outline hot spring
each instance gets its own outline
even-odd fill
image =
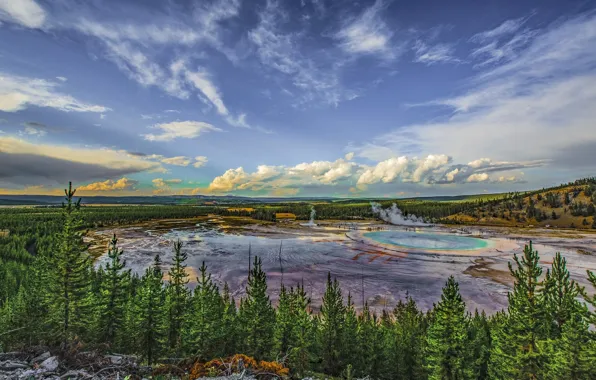
[[[490,247],[491,242],[487,240],[471,237],[432,232],[400,231],[391,230],[389,231],[379,231],[364,233],[363,236],[381,244],[399,247],[400,248],[428,251],[465,251],[476,250]]]

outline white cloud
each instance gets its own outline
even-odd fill
[[[208,161],[207,157],[203,156],[196,156],[195,158],[195,162],[193,165],[193,167],[198,168],[205,166]]]
[[[155,134],[146,134],[142,135],[146,140],[153,141],[171,141],[178,138],[186,138],[190,139],[195,138],[206,132],[215,131],[221,131],[221,129],[217,128],[210,124],[205,122],[191,121],[175,121],[175,122],[156,124],[152,128],[161,130],[161,133]]]
[[[323,56],[323,53],[311,50],[307,56],[300,51],[300,42],[302,37],[301,33],[286,33],[281,30],[281,25],[289,19],[289,15],[283,11],[276,0],[267,0],[266,7],[259,14],[259,24],[248,33],[249,41],[256,46],[256,51],[261,63],[288,78],[297,90],[297,101],[299,105],[308,103],[321,102],[327,105],[336,105],[341,101],[353,99],[357,96],[356,92],[344,89],[341,83],[338,70],[343,63],[340,59],[314,61],[313,56]],[[293,92],[283,91],[293,96]]]
[[[359,178],[357,183],[360,185],[371,185],[379,182],[388,183],[393,182],[399,176],[406,171],[409,162],[407,157],[403,156],[395,158],[390,158],[380,162],[372,168],[366,169]]]
[[[96,112],[100,113],[112,110],[104,106],[83,103],[71,96],[56,91],[57,83],[51,82],[46,80],[12,75],[4,73],[0,73],[0,111],[9,112],[14,112],[22,110],[30,106],[47,107],[67,112]]]
[[[111,180],[107,180],[102,182],[91,183],[87,185],[78,187],[76,191],[116,191],[133,190],[138,183],[138,181],[124,177],[115,181]]]
[[[524,23],[528,19],[524,18],[517,19],[507,20],[498,26],[492,29],[478,33],[471,37],[469,41],[478,42],[483,42],[488,40],[497,39],[502,37],[506,35],[512,34],[519,30]]]
[[[354,19],[351,20],[334,36],[341,41],[340,47],[347,52],[353,54],[376,54],[386,58],[393,58],[395,55],[395,51],[391,44],[392,33],[380,15],[386,10],[386,4],[381,0],[377,0],[372,6],[368,8],[360,15]]]
[[[55,78],[62,82],[66,82],[68,79],[66,77],[60,76],[58,76]]]
[[[37,136],[41,137],[46,135],[47,133],[48,132],[42,129],[29,126],[26,126],[24,130],[24,134],[29,135]]]
[[[0,20],[15,22],[28,28],[40,28],[44,25],[47,16],[45,11],[35,0],[0,0]]]
[[[351,161],[354,157],[354,152],[350,152],[348,153],[343,157],[348,161]]]
[[[185,167],[189,165],[193,161],[189,158],[184,156],[175,156],[177,157],[165,158],[160,161],[165,164],[179,166],[183,166]]]
[[[390,133],[375,137],[374,145],[399,152],[402,147],[416,144],[418,152],[425,153],[448,150],[449,154],[461,160],[470,161],[487,156],[499,161],[527,161],[554,158],[557,152],[565,151],[572,155],[580,135],[583,143],[596,145],[596,130],[593,123],[596,117],[596,72],[593,64],[596,60],[596,15],[590,14],[557,24],[538,33],[529,45],[513,60],[479,74],[468,83],[471,88],[458,96],[438,100],[428,104],[439,104],[452,107],[454,114],[428,123],[403,126]]]
[[[488,180],[489,178],[488,174],[486,173],[474,173],[467,178],[466,182],[484,182]]]
[[[458,63],[462,61],[454,56],[454,47],[449,44],[443,44],[429,45],[420,40],[417,40],[413,47],[415,54],[414,62],[424,63],[425,64],[430,65],[438,63]]]
[[[103,119],[101,120],[105,119],[106,115],[104,114],[100,114],[100,119]]]

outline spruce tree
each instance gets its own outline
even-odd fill
[[[426,373],[424,367],[424,352],[426,329],[425,317],[423,313],[419,311],[414,300],[407,294],[405,303],[400,299],[393,311],[394,322],[392,335],[392,342],[389,351],[392,355],[391,360],[393,367],[391,371],[399,379],[408,379],[417,380],[426,379]]]
[[[200,269],[200,276],[197,281],[192,300],[192,312],[189,323],[190,330],[189,349],[189,353],[196,356],[201,360],[208,360],[214,357],[221,355],[221,348],[220,344],[222,331],[224,304],[217,286],[213,281],[204,261]]]
[[[349,291],[345,309],[344,322],[342,330],[341,349],[340,355],[342,362],[342,366],[345,370],[349,364],[355,370],[359,364],[360,356],[358,348],[358,318],[352,298],[351,294]]]
[[[177,357],[179,356],[182,345],[181,341],[183,324],[187,311],[190,294],[187,285],[189,281],[185,263],[187,258],[187,253],[182,251],[182,243],[179,239],[173,246],[174,251],[173,262],[168,273],[169,282],[167,288],[168,329],[168,339],[169,347]]]
[[[240,316],[242,323],[245,348],[246,353],[258,360],[269,359],[272,351],[275,322],[275,311],[272,306],[267,291],[266,273],[262,269],[262,264],[261,259],[255,256],[252,269],[251,270],[246,291],[246,297],[243,301],[240,310]]]
[[[331,273],[328,274],[326,289],[323,299],[320,315],[320,338],[323,373],[331,375],[338,375],[341,371],[341,362],[340,354],[342,350],[342,331],[344,323],[345,309],[341,292],[337,279],[331,280]]]
[[[224,307],[223,314],[222,324],[221,326],[222,330],[220,346],[223,356],[230,356],[236,353],[237,342],[239,338],[238,335],[238,323],[236,303],[230,292],[227,282],[224,285],[222,299]]]
[[[291,310],[293,311],[292,320],[292,334],[291,345],[289,355],[289,363],[292,370],[296,375],[301,376],[305,374],[311,363],[313,354],[313,343],[316,339],[315,332],[313,328],[312,319],[309,309],[310,300],[307,296],[303,285],[298,285],[295,290],[292,289],[290,293]]]
[[[476,310],[474,315],[470,321],[469,330],[469,335],[468,339],[470,346],[470,362],[472,365],[472,379],[484,380],[489,378],[488,368],[489,364],[491,341],[491,335],[489,323],[485,314],[484,311],[480,314]]]
[[[587,380],[596,378],[596,368],[593,363],[596,363],[596,355],[594,338],[588,328],[588,324],[584,316],[580,313],[575,313],[566,322],[562,329],[560,339],[554,340],[554,348],[551,354],[554,354],[550,362],[545,378],[551,380]]]
[[[105,277],[101,280],[99,317],[100,341],[111,346],[115,343],[116,336],[120,331],[124,317],[124,309],[126,305],[127,291],[127,281],[130,275],[130,270],[126,271],[123,270],[126,264],[125,261],[121,261],[122,250],[118,249],[116,236],[115,233],[109,244],[108,255],[108,261],[105,267]]]
[[[139,340],[140,347],[148,364],[152,365],[161,353],[166,342],[166,332],[165,293],[163,285],[163,274],[161,268],[162,264],[159,255],[156,255],[152,266],[146,270],[141,282],[141,287],[138,294],[139,330]]]
[[[85,333],[88,327],[85,319],[92,315],[89,299],[91,263],[90,259],[86,251],[87,247],[83,241],[82,221],[79,215],[81,198],[74,200],[75,190],[69,181],[69,188],[65,189],[66,203],[63,203],[61,217],[62,229],[57,238],[57,243],[48,259],[49,279],[48,303],[55,328],[56,334],[64,347],[78,334]]]
[[[293,316],[291,294],[288,294],[283,283],[282,282],[280,292],[278,306],[276,310],[276,316],[274,336],[274,357],[285,357],[291,347],[292,339],[292,323]]]
[[[366,302],[364,308],[358,319],[358,348],[360,355],[356,368],[356,373],[362,376],[369,376],[373,378],[379,378],[383,366],[384,360],[383,354],[384,350],[383,344],[385,343],[381,333],[381,329],[379,325],[377,316],[369,310],[368,304]]]
[[[468,321],[465,310],[465,304],[459,292],[459,287],[453,276],[450,276],[443,290],[440,302],[435,306],[428,330],[427,336],[426,357],[427,366],[430,380],[458,380],[471,378],[471,365],[465,359],[469,357],[468,350],[468,342],[467,333]]]
[[[491,371],[493,371],[493,378],[518,379],[537,379],[541,377],[547,361],[542,349],[549,330],[547,319],[548,314],[544,291],[544,285],[540,278],[542,270],[539,264],[539,256],[537,251],[533,250],[531,242],[525,246],[521,259],[515,254],[514,258],[516,268],[509,262],[509,269],[515,280],[513,291],[508,294],[508,316],[503,319],[498,331],[496,332],[491,354]],[[497,371],[500,377],[495,376]]]
[[[566,261],[558,251],[553,261],[551,269],[547,271],[544,282],[545,286],[544,290],[545,298],[544,300],[547,308],[548,314],[547,318],[555,324],[547,326],[550,330],[552,339],[560,337],[564,324],[577,313],[581,312],[581,306],[576,299],[579,294],[579,288],[575,281],[570,280],[570,274],[566,267]]]

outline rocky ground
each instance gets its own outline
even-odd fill
[[[121,355],[99,355],[93,352],[84,352],[73,355],[55,355],[48,351],[41,349],[32,349],[27,352],[18,352],[0,353],[0,380],[9,379],[14,380],[53,379],[51,380],[66,379],[72,380],[79,379],[122,379],[131,374],[138,378],[148,377],[151,372],[151,368],[139,366],[135,358]]]

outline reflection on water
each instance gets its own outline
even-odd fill
[[[485,248],[489,246],[489,241],[477,238],[439,233],[431,233],[411,231],[377,231],[363,234],[364,236],[380,243],[394,245],[399,247],[420,249],[427,250],[475,250]]]
[[[260,256],[267,274],[270,293],[275,303],[282,281],[287,287],[301,282],[312,299],[315,310],[320,305],[328,272],[339,279],[345,297],[350,292],[354,297],[358,307],[362,306],[361,294],[364,286],[364,300],[378,311],[392,307],[407,294],[411,295],[422,309],[427,309],[440,299],[441,289],[449,275],[454,275],[470,310],[479,309],[492,313],[506,306],[510,280],[507,270],[507,264],[513,253],[521,253],[525,241],[511,241],[502,238],[480,239],[455,235],[435,234],[428,230],[422,233],[399,231],[363,233],[369,238],[383,239],[416,248],[416,254],[400,252],[369,244],[365,241],[348,237],[352,232],[329,231],[322,228],[297,228],[269,226],[240,230],[241,234],[225,233],[212,223],[193,226],[166,228],[162,226],[130,227],[94,231],[95,235],[109,236],[116,232],[128,266],[138,273],[142,273],[151,263],[157,253],[163,258],[165,272],[171,263],[172,243],[178,239],[182,240],[188,256],[187,264],[196,270],[204,261],[220,286],[227,282],[237,300],[244,295],[248,268],[249,244],[253,256]],[[549,265],[556,250],[560,250],[566,255],[573,278],[585,280],[585,269],[596,270],[596,257],[578,255],[571,249],[557,249],[547,245],[535,244],[540,251],[542,265]],[[470,253],[453,255],[438,253],[439,249],[445,251],[452,249]],[[105,255],[98,260],[99,266],[106,261]],[[283,275],[280,266],[280,244]]]

